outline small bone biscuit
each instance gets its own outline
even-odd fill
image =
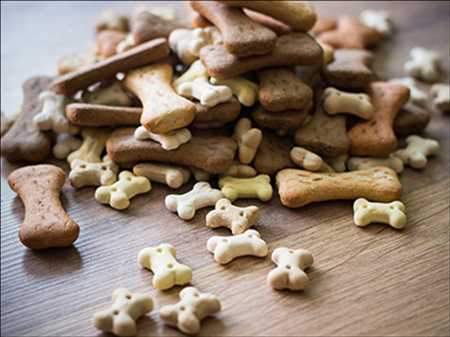
[[[144,126],[139,126],[135,131],[134,136],[139,140],[143,140],[150,139],[160,143],[162,148],[168,151],[176,149],[180,146],[190,141],[192,137],[191,132],[186,128],[171,131],[165,134],[159,134],[153,133],[147,130]]]
[[[262,25],[252,20],[244,14],[242,10],[237,8],[233,8],[217,2],[205,1],[190,1],[191,7],[216,26],[220,31],[223,37],[223,43],[229,52],[239,57],[246,57],[254,55],[264,55],[271,51],[275,45],[277,36],[274,32]]]
[[[251,120],[247,118],[241,118],[236,124],[234,131],[233,138],[238,143],[239,158],[240,162],[244,164],[249,164],[253,160],[255,156],[259,146],[262,140],[262,131],[256,128],[251,128]]]
[[[348,154],[344,154],[337,157],[330,157],[326,158],[326,162],[331,166],[334,171],[339,172],[345,172],[347,168],[346,167],[349,158]]]
[[[45,91],[39,94],[39,99],[42,104],[42,111],[33,117],[33,121],[38,128],[42,130],[51,130],[57,133],[64,133],[69,132],[70,126],[65,114],[65,108],[66,100],[64,96],[56,94],[50,91]]]
[[[382,11],[370,9],[366,9],[361,12],[359,17],[362,23],[369,27],[370,27],[376,30],[384,36],[388,36],[392,35],[393,31],[393,27],[392,22],[390,16],[386,11]]]
[[[133,70],[127,74],[124,80],[124,86],[138,96],[142,103],[143,107],[143,112],[141,116],[141,124],[146,127],[149,131],[156,133],[164,133],[187,126],[192,122],[195,116],[196,108],[194,104],[186,99],[177,95],[174,91],[171,86],[173,70],[169,64],[156,64]]]
[[[60,159],[66,159],[70,153],[75,151],[80,148],[82,144],[81,140],[67,133],[61,133],[56,136],[56,143],[53,147],[53,154],[55,158]]]
[[[399,84],[401,84],[409,88],[410,92],[410,98],[409,102],[416,104],[423,107],[426,106],[428,100],[428,96],[426,92],[422,91],[418,86],[418,83],[414,78],[410,77],[404,77],[402,78],[392,79],[388,82]]]
[[[337,20],[334,18],[320,16],[322,17],[317,18],[317,20],[311,30],[311,33],[315,35],[313,36],[318,36],[323,33],[327,31],[332,31],[336,29],[337,27]]]
[[[401,229],[405,226],[407,219],[405,212],[405,205],[399,201],[394,201],[390,203],[382,203],[370,202],[364,198],[360,198],[355,201],[353,205],[354,217],[353,217],[355,225],[363,228],[371,223],[382,223],[387,224],[396,229]]]
[[[392,169],[385,167],[375,167],[370,169],[341,173],[313,173],[306,171],[294,169],[287,169],[280,171],[277,175],[276,180],[281,202],[285,207],[296,208],[301,207],[313,202],[318,202],[330,200],[350,200],[362,197],[376,201],[380,201],[387,202],[399,199],[402,187],[396,173]]]
[[[130,126],[136,126],[140,124],[140,119],[142,112],[142,108],[114,106],[103,105],[84,103],[71,103],[66,106],[66,115],[70,122],[77,126],[98,127]]]
[[[138,263],[143,267],[152,271],[154,275],[152,284],[157,290],[166,290],[178,285],[182,286],[190,283],[192,279],[192,271],[190,267],[179,263],[176,259],[176,251],[175,247],[167,243],[163,243],[155,247],[147,248],[141,250],[138,255]]]
[[[202,105],[209,107],[213,107],[221,103],[229,101],[232,98],[233,94],[231,90],[228,86],[222,85],[213,85],[209,83],[207,77],[200,77],[190,82],[186,82],[179,85],[177,89],[177,93],[182,96],[189,98],[195,98],[199,100]]]
[[[433,103],[439,111],[443,112],[444,113],[449,113],[450,111],[450,86],[447,84],[436,84],[432,86],[430,91],[432,96]]]
[[[258,231],[250,229],[241,234],[233,236],[215,236],[210,238],[207,242],[207,247],[208,251],[214,254],[214,259],[221,264],[226,264],[239,257],[249,255],[259,257],[265,257],[268,253],[268,248],[266,242],[261,239]]]
[[[230,101],[220,104],[214,107],[208,107],[204,106],[199,103],[196,103],[196,115],[194,120],[192,124],[195,128],[202,129],[207,128],[205,129],[216,128],[221,127],[228,123],[233,121],[239,116],[241,109],[241,105],[236,98],[232,98]]]
[[[181,76],[174,81],[172,85],[175,90],[178,91],[180,85],[184,83],[189,83],[200,77],[207,77],[208,73],[206,69],[202,63],[201,60],[195,60],[190,66]]]
[[[316,154],[301,147],[293,147],[290,152],[290,158],[298,167],[303,168],[308,171],[320,171],[324,164],[324,162],[321,157]]]
[[[86,128],[82,130],[83,143],[80,148],[74,152],[70,153],[67,158],[67,160],[70,164],[74,159],[79,159],[83,160],[87,162],[101,162],[101,156],[105,148],[105,144],[107,140],[110,135],[110,130],[106,129]]]
[[[230,177],[228,176],[220,178],[219,182],[219,186],[224,196],[228,199],[232,201],[243,198],[256,198],[262,201],[269,201],[272,197],[273,192],[272,187],[270,183],[270,176],[266,175],[259,175],[254,177],[248,178],[242,178]]]
[[[61,57],[58,61],[57,66],[57,71],[59,75],[64,75],[69,73],[74,72],[84,67],[92,64],[96,62],[96,58],[93,52],[92,53],[82,54],[74,54]]]
[[[254,105],[258,97],[259,85],[243,77],[240,76],[226,80],[219,80],[213,77],[210,80],[212,84],[220,85],[224,85],[229,87],[242,105],[249,107]]]
[[[277,290],[287,289],[295,291],[307,288],[309,284],[309,279],[304,270],[310,267],[313,263],[313,256],[309,251],[302,249],[295,250],[284,247],[281,247],[274,250],[272,254],[272,261],[278,266],[269,273],[267,279],[270,286]]]
[[[177,212],[179,217],[185,220],[189,220],[193,218],[197,210],[206,207],[215,205],[216,202],[224,196],[220,190],[211,188],[210,184],[206,182],[197,182],[191,191],[187,193],[179,195],[168,195],[165,199],[165,204],[168,210],[172,212]]]
[[[404,68],[405,72],[411,76],[430,82],[438,80],[441,74],[440,69],[440,57],[437,52],[420,47],[414,47],[410,52],[410,59],[405,64]]]
[[[121,32],[127,32],[129,27],[128,17],[115,12],[112,10],[105,10],[100,16],[97,20],[96,25],[96,31],[99,32],[103,30],[113,30]]]
[[[151,189],[151,182],[146,178],[141,176],[139,177],[134,176],[130,171],[122,171],[119,175],[119,180],[113,184],[108,186],[102,186],[96,189],[95,194],[95,199],[103,204],[109,204],[113,209],[122,210],[128,208],[130,203],[130,199],[139,194],[148,193]]]
[[[294,167],[294,164],[291,160],[289,152],[292,147],[292,143],[288,137],[281,137],[271,132],[264,131],[262,141],[259,147],[253,163],[256,170],[260,173],[271,175],[276,174],[276,172],[284,168],[290,167]]]
[[[422,169],[426,166],[428,161],[427,157],[436,154],[439,150],[440,147],[438,142],[436,140],[423,138],[417,135],[412,135],[407,137],[406,141],[408,146],[404,149],[399,150],[395,152],[395,155],[399,157],[403,161],[405,165],[408,165],[416,169]]]
[[[92,104],[103,105],[120,106],[127,107],[131,106],[133,102],[131,98],[125,90],[122,85],[120,81],[115,81],[98,86],[92,91],[83,91],[82,98],[83,102]]]
[[[29,248],[34,249],[44,249],[54,247],[68,247],[78,238],[79,232],[79,226],[71,219],[63,208],[59,196],[60,192],[65,180],[65,175],[64,171],[53,165],[35,165],[24,167],[16,170],[11,173],[8,178],[9,185],[20,197],[25,207],[25,213],[24,222],[20,225],[19,238],[22,243]]]
[[[408,102],[401,109],[394,121],[394,131],[397,136],[401,135],[404,136],[412,134],[419,134],[423,132],[429,123],[432,115],[430,110],[421,107],[415,104]]]
[[[98,32],[96,36],[96,53],[99,59],[106,59],[116,54],[117,50],[117,46],[126,39],[127,35],[123,32],[112,30],[103,30]]]
[[[196,181],[209,181],[211,177],[211,174],[201,169],[199,169],[195,167],[190,167],[190,169]]]
[[[71,170],[69,176],[69,180],[72,186],[77,189],[87,186],[105,186],[113,184],[117,179],[117,174],[119,167],[115,163],[110,160],[108,156],[104,156],[103,161],[99,163],[92,163],[77,159],[73,160],[71,163]]]
[[[163,321],[170,326],[174,326],[184,333],[192,335],[197,334],[200,330],[200,324],[201,320],[218,312],[221,310],[221,303],[215,295],[207,293],[200,293],[195,287],[186,287],[179,293],[180,301],[176,304],[163,306],[160,310],[160,316]]]
[[[323,105],[324,109],[327,113],[332,115],[342,113],[348,113],[367,120],[372,118],[374,112],[374,108],[370,100],[369,96],[363,93],[347,93],[331,87],[329,87],[324,91],[323,100]]]
[[[179,188],[189,180],[191,174],[189,170],[177,166],[153,163],[141,163],[133,167],[133,173],[138,176],[142,176],[146,177],[151,181],[155,181],[166,185],[174,189]]]
[[[137,293],[133,293],[127,289],[123,288],[118,288],[113,292],[112,299],[113,303],[110,309],[95,313],[93,320],[96,328],[102,331],[112,333],[117,336],[135,336],[137,332],[136,322],[141,317],[150,312],[153,308],[153,301],[149,294]]]
[[[237,162],[231,165],[224,174],[225,176],[229,176],[241,178],[246,178],[253,177],[257,175],[257,171],[251,166],[243,164],[241,164]]]
[[[350,171],[362,170],[378,166],[383,166],[388,167],[394,170],[397,174],[403,172],[404,166],[403,162],[400,158],[393,154],[390,154],[388,158],[380,158],[358,157],[351,157],[348,162],[347,166]]]

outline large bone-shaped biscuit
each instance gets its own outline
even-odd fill
[[[226,264],[239,257],[249,255],[259,257],[265,257],[268,253],[268,248],[266,242],[261,239],[258,231],[250,229],[241,234],[233,236],[215,236],[210,238],[207,243],[207,247],[208,251],[214,254],[214,259],[221,264]]]
[[[64,133],[72,131],[69,123],[66,117],[65,112],[66,99],[63,95],[59,95],[51,91],[43,91],[39,96],[39,100],[42,104],[42,111],[33,117],[33,121],[38,128],[42,130],[51,130],[57,133]]]
[[[206,182],[200,182],[195,184],[191,191],[180,195],[168,195],[165,199],[165,204],[168,209],[173,212],[177,212],[179,217],[185,220],[189,220],[193,218],[197,210],[206,207],[215,205],[216,202],[224,196],[220,190],[211,188],[210,184]]]
[[[190,171],[184,168],[172,165],[161,164],[157,163],[141,163],[133,167],[133,173],[138,176],[142,176],[147,177],[150,181],[154,181],[165,184],[170,187],[176,189],[180,187],[188,181],[190,177]]]
[[[281,247],[274,250],[272,254],[272,261],[278,266],[270,272],[267,279],[271,287],[278,290],[284,289],[295,290],[304,290],[309,284],[309,279],[304,270],[310,267],[313,263],[313,256],[309,251],[302,249],[295,250],[284,247]]]
[[[239,198],[257,198],[263,201],[269,201],[272,197],[273,192],[272,187],[270,183],[270,176],[266,175],[260,175],[250,178],[246,178],[224,177],[220,178],[219,185],[224,196],[229,200],[233,201]]]
[[[402,149],[395,152],[395,155],[399,157],[404,163],[416,169],[421,169],[426,166],[428,161],[427,157],[436,154],[439,150],[440,147],[438,142],[432,139],[428,139],[421,137],[417,135],[412,135],[406,138],[407,146],[405,149]]]
[[[21,242],[26,246],[32,249],[42,249],[54,247],[66,247],[71,245],[78,238],[79,232],[79,227],[68,215],[63,208],[59,196],[60,192],[65,180],[65,175],[64,171],[53,165],[36,165],[32,166],[27,166],[16,170],[8,176],[8,180],[9,186],[20,196],[25,208],[25,215],[23,223],[20,225],[19,236]]]
[[[135,131],[134,135],[136,139],[140,140],[144,140],[151,139],[161,144],[161,146],[163,149],[168,151],[177,149],[181,145],[186,143],[191,140],[192,136],[190,131],[186,128],[171,131],[165,134],[159,134],[153,133],[147,130],[144,126],[139,126]]]
[[[72,153],[67,157],[67,161],[71,164],[73,160],[79,159],[88,162],[101,162],[101,156],[105,148],[105,144],[110,134],[110,130],[106,129],[87,128],[82,130],[83,143],[79,149]]]
[[[380,203],[370,202],[363,198],[359,198],[354,203],[353,207],[354,215],[354,224],[360,227],[364,227],[372,223],[381,223],[388,224],[392,227],[398,229],[402,229],[406,223],[405,205],[399,201],[394,201],[390,203]]]
[[[119,167],[115,163],[111,161],[107,155],[106,155],[101,163],[93,163],[78,159],[71,162],[71,170],[69,176],[69,180],[72,186],[77,189],[87,186],[104,186],[113,184],[117,179],[117,174]]]
[[[178,285],[182,286],[191,282],[192,278],[192,271],[190,267],[179,263],[176,259],[176,251],[175,247],[167,243],[163,243],[155,247],[147,248],[140,251],[138,255],[138,262],[141,266],[151,270],[154,274],[153,281],[153,286],[157,289],[162,290],[166,290]]]

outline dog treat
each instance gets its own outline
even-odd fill
[[[7,132],[18,118],[21,113],[21,108],[16,110],[13,114],[6,115],[3,111],[0,111],[1,115],[0,120],[0,124],[1,128],[0,135],[2,135]]]
[[[194,82],[193,81],[196,79],[202,77],[207,77],[208,73],[205,67],[201,61],[202,60],[195,60],[184,73],[173,82],[172,85],[175,90],[178,91],[181,84]]]
[[[426,92],[422,91],[418,86],[417,82],[414,78],[410,77],[404,77],[402,78],[392,79],[388,81],[391,83],[401,84],[409,88],[410,92],[410,98],[409,102],[423,107],[426,106],[428,100],[428,96]]]
[[[204,1],[190,1],[191,7],[215,25],[220,31],[222,35],[225,48],[231,53],[239,57],[246,57],[254,55],[263,55],[269,53],[273,48],[276,42],[277,37],[274,32],[262,25],[252,20],[243,13],[241,9],[230,7],[216,2]]]
[[[255,177],[247,178],[240,178],[232,177],[228,176],[220,178],[219,182],[219,186],[224,196],[231,201],[238,199],[247,198],[256,198],[262,201],[269,201],[272,197],[273,192],[272,187],[270,183],[270,176],[261,174]]]
[[[53,154],[55,158],[60,159],[66,159],[71,152],[75,151],[80,148],[82,144],[81,140],[67,133],[60,133],[62,134],[57,134],[56,139],[56,143],[53,147]]]
[[[393,126],[394,120],[401,108],[409,100],[409,89],[403,85],[386,82],[372,82],[369,88],[369,93],[374,109],[374,115],[372,119],[364,122],[358,123],[351,128],[348,133],[351,143],[351,154],[358,156],[385,157],[395,150],[397,143],[397,139],[393,130]]]
[[[349,158],[348,154],[344,154],[337,157],[330,157],[326,158],[326,162],[330,165],[333,170],[337,172],[345,172],[346,170],[346,166]]]
[[[323,100],[323,107],[325,111],[329,114],[333,115],[343,113],[348,113],[367,120],[372,118],[374,112],[374,108],[370,100],[369,96],[363,93],[347,93],[331,87],[329,87],[324,91]]]
[[[414,47],[410,52],[410,59],[405,64],[404,68],[405,72],[409,75],[428,82],[433,82],[438,80],[440,76],[440,57],[437,52],[420,47]]]
[[[431,92],[433,103],[437,109],[443,113],[449,113],[450,111],[450,86],[447,84],[436,84],[431,87],[430,93]]]
[[[210,180],[211,176],[211,174],[201,169],[196,168],[194,167],[190,167],[190,169],[193,175],[195,180],[199,182],[206,181],[206,182]]]
[[[71,103],[66,106],[66,114],[69,121],[75,125],[79,126],[100,127],[128,126],[138,126],[142,112],[142,108],[114,106],[103,105],[84,103]]]
[[[118,72],[125,72],[131,69],[139,67],[156,61],[168,56],[170,52],[167,40],[163,38],[159,38],[154,40],[149,41],[130,50],[113,56],[107,59],[91,65],[85,66],[76,71],[61,76],[53,82],[52,88],[55,92],[63,95],[69,97],[76,93],[78,90],[87,88],[90,85],[105,79],[113,78]]]
[[[99,32],[105,30],[113,30],[121,32],[127,32],[129,27],[128,22],[129,21],[127,16],[119,14],[111,10],[106,10],[101,14],[96,23],[96,31]]]
[[[258,207],[254,206],[242,207],[234,206],[229,200],[224,198],[217,201],[215,208],[216,209],[209,212],[206,217],[206,226],[212,228],[225,227],[230,229],[233,235],[237,235],[243,233],[255,224],[260,217],[260,213]]]
[[[304,109],[311,104],[313,97],[313,93],[310,87],[305,84],[293,71],[288,68],[271,68],[258,72],[258,76],[260,81],[259,100],[262,106],[267,110],[277,112],[288,110],[299,110]]]
[[[127,289],[123,288],[118,288],[113,293],[112,298],[113,304],[110,308],[95,314],[93,320],[96,328],[102,331],[112,333],[117,336],[135,336],[137,333],[136,320],[150,312],[153,308],[153,301],[150,295],[141,293],[133,293]]]
[[[191,335],[197,334],[200,330],[200,324],[201,320],[218,312],[221,310],[221,306],[220,302],[216,296],[208,293],[200,293],[195,287],[186,287],[179,293],[180,301],[176,304],[163,306],[160,310],[160,317],[162,321],[171,326],[177,327],[181,332]]]
[[[334,60],[334,55],[335,49],[331,46],[323,41],[317,40],[317,41],[323,50],[323,65],[326,65],[330,63]]]
[[[249,164],[253,160],[260,145],[262,140],[262,131],[256,128],[251,128],[251,120],[247,118],[241,118],[236,124],[234,131],[233,138],[238,143],[239,158],[240,162],[244,164]]]
[[[390,154],[388,158],[381,158],[359,157],[351,157],[348,162],[347,166],[350,171],[361,170],[367,169],[378,166],[383,166],[388,167],[395,171],[395,172],[399,174],[403,172],[404,166],[403,162],[400,158],[393,154]]]
[[[239,115],[241,110],[241,106],[237,99],[233,98],[230,101],[220,104],[214,107],[208,107],[204,106],[199,103],[196,103],[196,115],[192,124],[190,124],[196,128],[203,129],[217,128],[221,127],[230,122],[234,121]]]
[[[286,138],[280,137],[270,132],[265,131],[262,140],[255,157],[253,164],[257,171],[264,174],[272,175],[281,169],[294,166],[289,154],[292,144],[290,140]]]
[[[401,135],[403,136],[413,134],[419,134],[423,132],[429,123],[431,119],[431,111],[423,108],[419,106],[408,102],[401,109],[394,121],[394,130],[396,135]]]
[[[233,94],[231,90],[228,86],[222,85],[214,85],[210,84],[207,77],[199,77],[191,82],[185,82],[180,84],[177,88],[177,93],[182,96],[189,98],[195,98],[199,100],[202,105],[209,107],[213,107],[221,103],[227,102],[232,98]]]
[[[128,73],[124,80],[124,84],[127,88],[138,96],[142,103],[143,107],[143,112],[141,118],[141,124],[154,133],[164,133],[187,126],[194,120],[196,108],[194,104],[186,99],[177,95],[174,91],[171,86],[173,70],[169,64],[156,64],[134,70]]]
[[[342,90],[364,90],[370,82],[374,80],[375,76],[370,68],[374,58],[372,53],[366,50],[352,49],[337,49],[334,54],[334,60],[323,68],[322,73],[326,82],[331,86],[335,87]]]
[[[100,163],[92,163],[84,161],[85,160],[76,159],[71,162],[71,170],[69,176],[69,180],[72,186],[77,189],[87,186],[105,186],[110,185],[116,182],[119,168],[115,163],[111,161],[107,154]]]
[[[264,257],[268,255],[268,248],[266,242],[261,239],[258,231],[250,229],[241,234],[232,236],[212,236],[207,242],[207,247],[208,251],[214,254],[215,261],[221,264],[227,264],[236,258],[251,255],[249,256]]]
[[[318,43],[310,36],[304,33],[292,33],[278,37],[276,44],[272,51],[268,54],[243,58],[239,58],[235,55],[230,53],[224,45],[209,45],[201,49],[200,53],[200,57],[208,71],[209,75],[220,80],[232,78],[245,73],[263,68],[282,66],[307,65],[316,65],[322,63],[322,49]]]
[[[328,31],[332,31],[336,29],[337,29],[337,21],[335,18],[327,17],[318,17],[316,21],[314,26],[312,27],[311,32],[316,36],[318,36],[323,33]]]
[[[139,194],[143,194],[149,192],[151,189],[151,182],[146,178],[141,176],[137,177],[128,171],[122,171],[119,175],[119,180],[110,186],[101,186],[95,190],[95,199],[102,204],[109,204],[113,209],[122,210],[128,208],[130,203],[130,199]]]
[[[141,162],[142,161],[158,161],[186,166],[193,166],[213,174],[219,174],[225,172],[232,162],[234,157],[237,146],[235,142],[230,138],[218,135],[193,136],[189,142],[172,151],[167,151],[162,148],[160,144],[152,141],[142,141],[136,140],[133,134],[135,129],[129,128],[115,130],[107,142],[107,151],[113,161],[120,164]]]
[[[136,139],[141,140],[145,140],[150,139],[160,143],[162,148],[168,151],[176,149],[182,145],[190,141],[192,137],[191,132],[186,128],[175,130],[165,134],[156,134],[149,131],[142,125],[135,130],[134,135]]]
[[[82,95],[82,99],[84,103],[88,103],[92,104],[101,105],[120,106],[127,107],[131,106],[133,103],[132,99],[123,87],[120,81],[114,81],[112,82],[106,82],[103,84],[98,86],[92,91],[84,91]]]
[[[401,229],[405,226],[407,219],[405,212],[405,205],[399,201],[394,201],[390,203],[382,203],[370,202],[364,198],[360,198],[355,201],[353,205],[354,217],[353,217],[355,225],[359,227],[364,227],[372,223],[382,223],[387,224],[396,229]]]
[[[290,158],[298,167],[303,168],[308,171],[316,172],[319,171],[329,171],[326,168],[328,165],[323,161],[321,157],[314,153],[308,150],[301,147],[293,147],[290,152]]]
[[[281,247],[274,250],[272,254],[272,261],[278,266],[269,273],[267,279],[270,286],[277,290],[287,289],[295,291],[299,290],[303,290],[309,286],[309,279],[304,270],[310,267],[313,263],[313,256],[309,251],[302,249],[295,250],[284,247]]]
[[[241,104],[247,107],[253,106],[257,100],[259,88],[259,85],[243,77],[239,76],[239,77],[232,78],[227,80],[219,80],[214,77],[210,78],[211,83],[217,85],[224,85],[230,88]]]
[[[167,243],[163,243],[155,247],[147,248],[141,250],[138,255],[138,263],[143,267],[152,271],[154,275],[152,284],[157,290],[166,290],[178,285],[182,286],[190,283],[192,279],[192,271],[190,267],[179,263],[176,259],[176,251],[175,247]]]
[[[33,122],[34,116],[41,112],[42,105],[38,98],[40,93],[47,89],[52,79],[49,77],[33,77],[27,80],[23,85],[23,103],[21,108],[22,112],[18,117],[16,121],[8,131],[1,137],[1,154],[9,161],[18,161],[41,162],[45,160],[49,155],[51,151],[51,143],[49,135],[44,133],[35,126]]]
[[[20,241],[26,246],[31,249],[44,249],[54,247],[68,247],[78,238],[79,232],[79,226],[71,219],[63,208],[59,196],[60,192],[65,180],[65,175],[64,171],[53,165],[35,165],[24,167],[16,170],[11,173],[8,178],[9,185],[18,195],[24,204],[25,210],[24,222],[20,225],[19,236]]]
[[[361,12],[359,18],[362,23],[367,26],[376,30],[385,37],[390,37],[393,33],[393,26],[391,18],[389,14],[385,11],[376,10],[370,9],[366,9]]]
[[[69,73],[74,72],[84,67],[92,64],[96,62],[96,58],[94,53],[80,54],[75,54],[69,55],[62,57],[58,60],[57,67],[57,71],[59,75],[64,75]]]
[[[417,135],[411,135],[406,138],[407,146],[406,148],[396,151],[395,154],[397,156],[402,160],[404,164],[416,169],[422,169],[426,166],[428,161],[427,157],[434,155],[438,152],[440,147],[438,142],[435,140],[424,138]]]
[[[71,131],[70,126],[66,117],[65,112],[65,108],[66,100],[64,96],[56,94],[50,91],[44,91],[40,93],[38,98],[42,105],[42,111],[35,115],[33,119],[33,123],[40,129],[45,131],[50,130],[54,131],[56,133],[65,133]]]
[[[401,185],[396,173],[388,167],[375,167],[370,169],[341,173],[313,173],[306,171],[294,169],[286,169],[279,172],[276,177],[277,184],[281,202],[285,206],[292,208],[296,208],[301,207],[313,202],[318,202],[332,200],[352,200],[361,197],[376,201],[388,202],[399,199],[401,191]]]
[[[142,176],[146,177],[151,181],[158,182],[166,185],[174,189],[176,189],[180,187],[184,184],[189,181],[191,175],[190,171],[184,168],[176,166],[156,163],[142,163],[134,166],[133,169],[133,173],[137,176]]]
[[[96,36],[96,54],[99,59],[103,60],[108,58],[116,54],[119,43],[126,39],[126,33],[118,31],[112,30],[103,30],[98,32]]]
[[[256,176],[258,172],[251,166],[243,164],[238,163],[240,162],[234,162],[224,173],[225,176],[229,176],[241,178],[248,178]]]
[[[222,192],[216,189],[211,188],[210,184],[206,182],[197,182],[191,191],[187,193],[179,195],[168,195],[165,199],[165,204],[168,210],[172,212],[177,212],[178,216],[184,220],[190,220],[194,217],[197,210],[206,207],[215,205],[216,202],[223,197]]]
[[[105,144],[110,134],[110,130],[106,129],[86,128],[82,130],[83,143],[80,148],[74,152],[68,155],[67,160],[70,163],[78,158],[87,162],[101,162],[101,156],[105,148]]]

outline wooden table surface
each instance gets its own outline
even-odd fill
[[[18,226],[24,215],[22,203],[9,189],[3,178],[17,166],[2,161],[1,230],[1,336],[85,336],[100,335],[91,322],[93,313],[109,305],[112,291],[118,287],[126,287],[134,291],[150,292],[156,303],[156,310],[139,322],[139,336],[179,335],[178,331],[163,325],[158,316],[158,307],[176,302],[180,288],[160,293],[151,286],[152,274],[137,265],[136,258],[140,249],[166,242],[176,245],[179,260],[193,268],[193,285],[202,290],[218,294],[224,309],[217,317],[205,320],[200,335],[267,336],[348,335],[449,336],[449,119],[435,112],[426,135],[441,141],[441,151],[422,172],[406,169],[401,178],[404,189],[401,199],[407,206],[408,224],[404,230],[398,231],[382,225],[372,225],[362,230],[352,224],[352,201],[328,202],[293,210],[282,207],[277,196],[269,203],[238,201],[240,205],[256,204],[262,208],[262,217],[256,227],[272,249],[281,246],[310,249],[316,261],[308,273],[313,283],[309,290],[297,293],[273,291],[266,283],[266,275],[274,267],[269,258],[241,258],[225,266],[217,265],[205,247],[209,236],[229,234],[224,230],[211,230],[204,226],[206,210],[199,211],[193,221],[185,222],[165,209],[163,200],[169,189],[154,183],[151,193],[135,198],[127,211],[119,212],[95,202],[91,187],[76,191],[66,184],[61,198],[70,215],[81,227],[80,237],[73,248],[35,252],[23,248],[17,237]],[[106,7],[130,9],[132,5],[121,3],[2,3],[1,56],[1,84],[2,109],[10,111],[20,104],[21,82],[32,75],[53,73],[58,56],[86,48],[93,35],[92,30],[95,17]],[[363,8],[382,8],[391,12],[397,28],[397,34],[377,49],[376,69],[382,78],[403,76],[402,66],[412,46],[424,46],[440,51],[447,73],[449,56],[449,5],[445,2],[390,2],[325,2],[315,3],[321,15],[356,14]]]

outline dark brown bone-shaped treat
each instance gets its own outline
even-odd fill
[[[33,122],[34,116],[40,112],[42,107],[38,98],[40,93],[48,88],[53,78],[41,76],[28,79],[23,85],[23,95],[24,99],[21,110],[21,114],[13,125],[1,139],[1,153],[8,161],[22,161],[39,162],[43,161],[49,156],[51,149],[51,143],[49,135],[43,132],[36,127]]]
[[[217,105],[213,107],[208,107],[204,106],[199,103],[196,103],[196,115],[192,124],[196,128],[200,129],[215,128],[221,127],[226,124],[235,120],[239,116],[241,109],[241,105],[237,99],[233,97],[230,101],[223,103]]]
[[[113,161],[119,164],[133,163],[145,161],[157,161],[195,167],[212,174],[217,174],[224,173],[232,163],[238,145],[231,138],[218,135],[211,135],[193,136],[191,140],[187,143],[182,145],[175,150],[169,151],[164,150],[159,143],[149,140],[140,141],[134,138],[134,128],[124,128],[115,131],[108,140],[106,145],[107,153]]]
[[[23,223],[20,225],[19,236],[21,242],[30,249],[44,249],[54,247],[66,247],[71,245],[78,238],[79,232],[79,226],[68,215],[63,208],[59,196],[60,192],[65,180],[65,174],[63,170],[53,165],[43,165],[27,166],[16,170],[9,175],[8,180],[9,186],[20,196],[25,208],[25,215]]]
[[[140,125],[140,117],[142,113],[142,108],[113,106],[84,103],[73,103],[66,106],[66,114],[69,121],[78,126],[93,127],[103,127],[126,126],[136,126]]]
[[[431,111],[423,108],[415,104],[407,103],[400,111],[396,117],[394,121],[394,130],[396,135],[405,136],[412,134],[419,134],[423,132],[429,123],[431,118]]]
[[[140,11],[136,16],[131,19],[131,28],[130,33],[133,39],[134,44],[138,45],[150,40],[160,37],[168,38],[170,34],[173,30],[187,27],[178,22],[174,20],[167,20],[162,18],[147,11]]]
[[[263,138],[257,152],[253,163],[256,170],[260,173],[272,175],[285,168],[294,167],[294,163],[290,160],[290,152],[292,145],[290,141],[284,137],[280,137],[269,131],[265,130],[263,133]]]

